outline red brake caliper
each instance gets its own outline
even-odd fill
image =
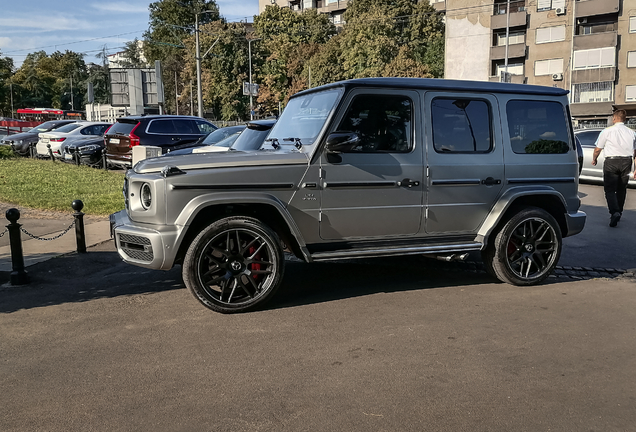
[[[261,269],[261,264],[257,264],[253,263],[251,265],[251,271],[257,271]],[[253,247],[250,247],[249,252],[250,256],[256,251],[255,247],[251,246]],[[260,260],[260,253],[254,256],[254,260]],[[258,275],[252,275],[253,278],[256,279],[258,278]]]

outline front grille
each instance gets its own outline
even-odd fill
[[[126,234],[119,234],[118,236],[121,249],[126,255],[133,259],[149,262],[153,260],[154,256],[150,240],[145,237]]]

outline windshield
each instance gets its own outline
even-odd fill
[[[270,133],[269,138],[276,138],[281,145],[285,144],[294,145],[294,141],[285,141],[285,139],[292,138],[299,138],[303,146],[313,144],[335,106],[337,100],[341,93],[341,89],[333,89],[321,92],[309,94],[291,99],[285,108],[280,118]]]
[[[72,123],[67,125],[66,125],[59,128],[55,130],[55,132],[59,132],[66,133],[70,132],[82,126],[82,124],[80,123]]]
[[[55,128],[56,122],[46,122],[37,126],[30,130],[28,131],[33,133],[40,132],[46,132],[51,130]]]
[[[200,144],[207,145],[211,145],[219,143],[226,138],[245,129],[245,125],[241,126],[234,126],[221,128],[214,131],[207,135]]]
[[[265,128],[261,126],[257,129],[247,128],[239,134],[237,139],[231,147],[232,150],[241,151],[247,151],[258,150],[261,146],[264,140],[267,136],[271,129],[269,128]]]
[[[237,139],[241,132],[239,131],[214,144],[215,147],[225,147],[227,148],[232,146],[232,145]]]
[[[587,131],[585,132],[577,133],[576,136],[579,139],[582,146],[591,147],[595,147],[596,142],[601,131]]]

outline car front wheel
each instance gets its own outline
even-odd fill
[[[522,210],[510,218],[496,236],[485,256],[486,268],[499,279],[504,282],[519,286],[525,286],[538,284],[548,277],[558,262],[562,248],[562,237],[560,228],[553,216],[543,209],[533,207]]]
[[[258,220],[247,217],[230,217],[214,222],[199,233],[190,246],[185,256],[182,271],[185,284],[201,303],[212,310],[223,313],[246,312],[260,307],[273,296],[281,282],[284,270],[284,256],[279,238],[275,232]]]

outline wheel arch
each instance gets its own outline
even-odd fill
[[[482,240],[485,248],[492,243],[494,237],[501,228],[511,216],[521,208],[530,207],[537,207],[546,211],[554,217],[558,224],[563,238],[567,236],[568,227],[566,217],[567,209],[565,200],[561,194],[554,189],[548,187],[544,187],[538,190],[536,188],[529,189],[511,190],[504,194],[497,204],[486,218],[478,234]]]
[[[201,230],[216,220],[226,217],[237,216],[246,216],[255,218],[272,228],[290,250],[298,257],[306,260],[310,259],[305,243],[299,229],[283,203],[275,197],[270,195],[234,195],[222,197],[217,193],[212,196],[199,196],[185,206],[174,224],[185,226],[177,242],[178,246],[175,262],[181,262],[191,242]]]

